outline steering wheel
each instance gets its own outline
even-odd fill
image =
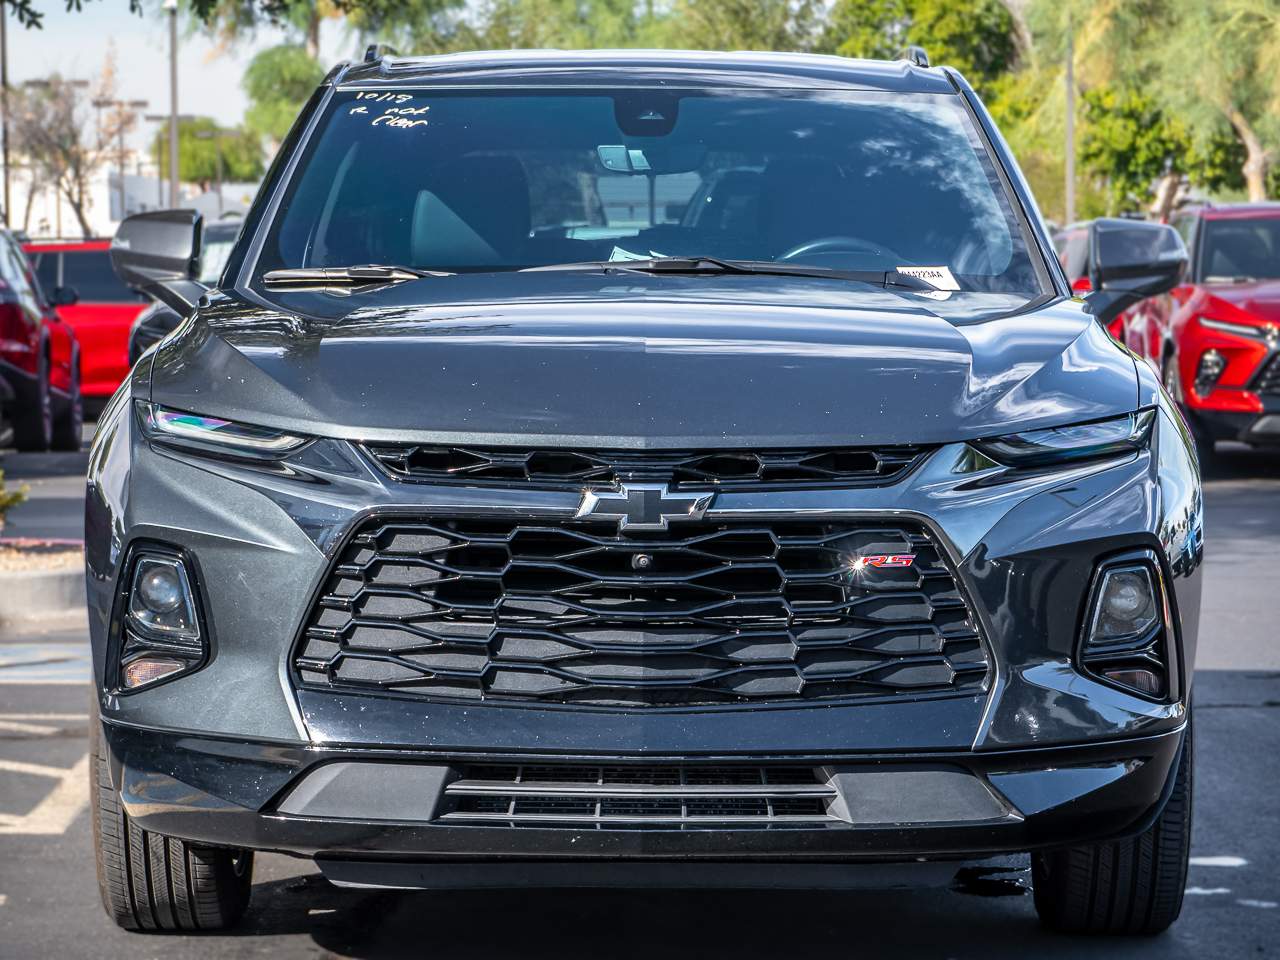
[[[830,236],[805,242],[793,247],[778,257],[776,261],[789,261],[802,256],[818,253],[841,252],[864,252],[882,256],[888,259],[905,262],[898,254],[888,248],[863,239],[847,236]]]

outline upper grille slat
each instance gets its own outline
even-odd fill
[[[509,486],[513,483],[576,489],[586,483],[665,482],[674,487],[712,488],[881,484],[894,481],[922,459],[928,448],[907,445],[867,448],[688,451],[584,451],[401,444],[370,444],[365,449],[382,468],[397,479],[422,482]]]
[[[986,649],[952,571],[925,528],[912,523],[810,522],[685,522],[662,534],[631,538],[600,522],[568,521],[561,525],[453,518],[371,520],[342,550],[308,620],[293,661],[300,681],[309,686],[459,699],[637,707],[666,707],[928,694],[971,694],[984,689],[988,671]],[[914,555],[911,567],[860,569],[855,560],[869,553]],[[629,560],[643,552],[651,565],[632,571]]]

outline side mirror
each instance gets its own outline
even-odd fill
[[[54,307],[68,307],[76,305],[79,301],[79,296],[78,292],[74,287],[66,286],[59,286],[54,288],[50,298],[50,305]]]
[[[1089,310],[1107,326],[1126,309],[1143,300],[1169,291],[1182,281],[1188,265],[1188,255],[1180,235],[1169,225],[1132,220],[1100,218],[1090,224],[1090,281],[1094,291],[1088,298]]]
[[[142,213],[127,217],[120,225],[111,243],[110,256],[114,272],[127,286],[162,302],[184,316],[189,315],[207,288],[195,280],[199,272],[202,232],[202,215],[195,210],[162,210]]]
[[[128,346],[128,353],[130,366],[134,365],[143,354],[179,326],[182,320],[174,311],[163,305],[155,304],[142,312],[135,320],[130,331]]]

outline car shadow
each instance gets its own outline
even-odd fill
[[[1048,933],[1039,926],[1026,885],[996,886],[974,896],[943,890],[878,892],[533,890],[403,893],[338,889],[314,874],[255,885],[253,905],[236,934],[251,937],[305,933],[326,953],[365,960],[430,956],[434,960],[519,958],[523,960],[618,960],[622,958],[712,960],[721,957],[795,958],[834,954],[864,958],[937,957],[980,954],[987,958],[1074,957],[1093,952],[1116,958],[1176,958],[1197,956],[1192,946],[1167,935],[1155,938],[1091,938],[1087,941]]]
[[[1205,482],[1239,480],[1280,480],[1280,448],[1256,448],[1236,443],[1218,443],[1214,458],[1202,464],[1202,478]]]

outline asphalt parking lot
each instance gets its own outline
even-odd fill
[[[83,629],[0,636],[0,957],[356,957],[429,956],[437,958],[808,957],[1259,957],[1280,955],[1280,550],[1280,459],[1238,449],[1228,452],[1206,480],[1208,547],[1205,600],[1195,692],[1197,759],[1193,860],[1183,917],[1168,935],[1149,940],[1074,940],[1047,935],[1038,928],[1027,885],[1026,860],[1011,859],[956,889],[905,893],[705,892],[640,893],[532,891],[400,894],[337,890],[321,879],[309,863],[276,856],[259,857],[252,905],[242,927],[230,936],[159,937],[124,934],[109,923],[98,906],[87,804],[87,661]],[[4,460],[7,479],[31,484],[31,501],[13,514],[7,536],[79,537],[84,455],[9,455]]]

